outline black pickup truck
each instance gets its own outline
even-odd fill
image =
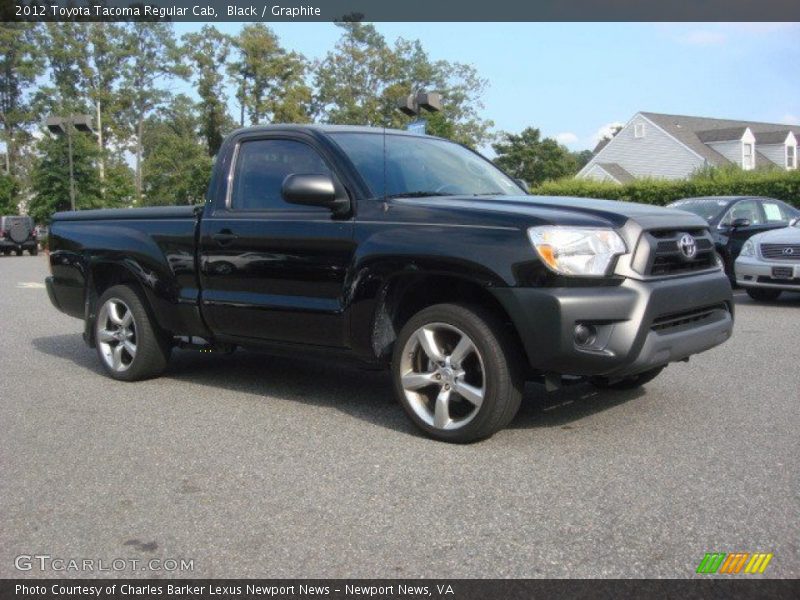
[[[85,321],[84,337],[112,378],[131,381],[160,375],[174,346],[227,351],[240,347],[353,359],[367,366],[391,368],[396,395],[414,423],[434,438],[461,443],[484,438],[507,425],[518,410],[525,380],[537,379],[552,387],[581,376],[602,387],[623,388],[645,384],[666,366],[724,342],[732,334],[733,308],[730,284],[715,260],[713,240],[703,219],[682,211],[605,200],[528,196],[520,185],[478,154],[443,139],[373,128],[277,125],[239,130],[227,138],[217,158],[205,205],[58,213],[52,219],[48,292],[55,307]]]

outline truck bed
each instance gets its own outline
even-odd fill
[[[104,209],[58,212],[53,215],[52,221],[81,221],[104,220],[157,219],[180,219],[191,218],[198,210],[202,210],[202,205],[188,205],[186,206],[167,206],[120,209]]]

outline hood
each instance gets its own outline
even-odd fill
[[[758,243],[791,244],[800,244],[800,227],[787,227],[757,234],[751,237],[753,242]]]
[[[406,199],[399,200],[403,204],[439,210],[445,209],[497,214],[528,216],[537,221],[554,224],[587,225],[609,225],[619,228],[631,219],[646,228],[669,227],[704,228],[709,225],[700,217],[681,210],[651,205],[591,198],[552,196],[446,196]]]

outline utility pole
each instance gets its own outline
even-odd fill
[[[46,125],[50,132],[57,135],[66,135],[68,143],[68,156],[70,187],[70,202],[71,210],[76,210],[77,203],[74,170],[73,146],[72,133],[73,129],[83,132],[93,132],[90,115],[69,115],[67,116],[52,116],[47,118]]]
[[[105,157],[103,153],[102,115],[101,114],[101,103],[98,99],[96,106],[97,129],[98,147],[100,151],[99,173],[101,184],[105,179]]]

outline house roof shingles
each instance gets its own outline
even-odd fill
[[[709,146],[701,139],[700,134],[708,141],[713,141],[709,138],[724,136],[730,136],[732,130],[740,130],[743,134],[745,129],[749,128],[756,137],[758,143],[759,137],[768,134],[787,133],[792,130],[796,136],[800,135],[800,127],[794,127],[783,124],[730,120],[646,112],[639,113],[705,159],[710,165],[719,166],[730,164],[729,160]],[[737,138],[726,137],[725,140],[719,139],[714,141],[723,141]],[[714,130],[721,133],[713,134]]]
[[[626,183],[635,179],[633,175],[632,175],[617,163],[597,163],[599,166],[620,183]]]

